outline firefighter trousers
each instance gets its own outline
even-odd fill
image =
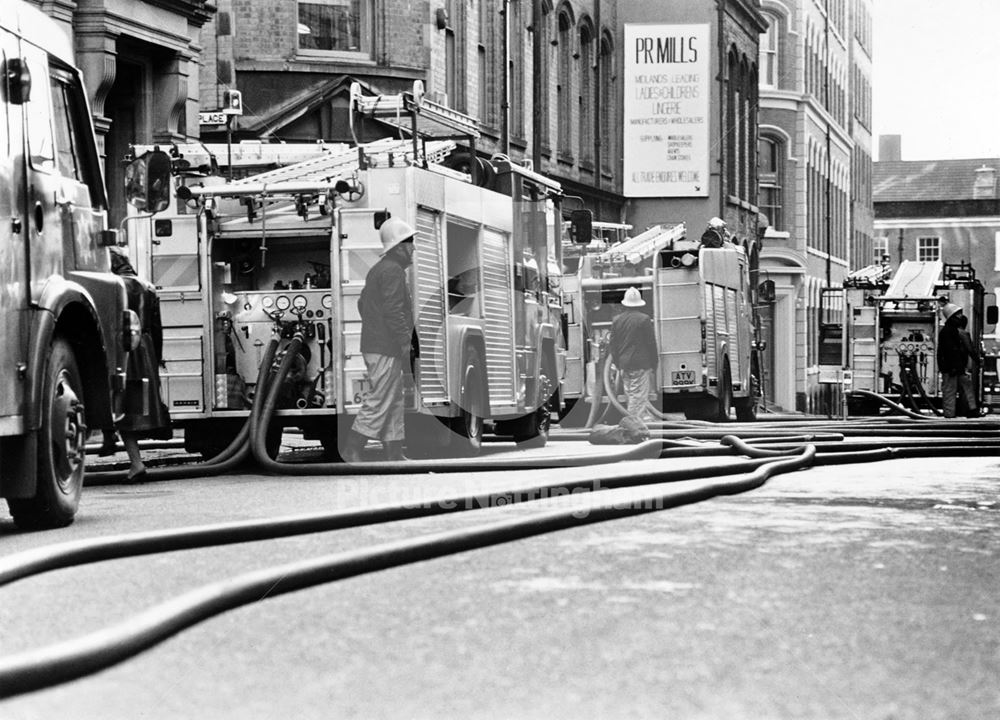
[[[622,379],[627,400],[627,410],[628,414],[644,422],[649,422],[655,419],[648,406],[650,387],[650,371],[645,369],[637,370],[622,370]]]
[[[942,406],[944,418],[956,418],[956,406],[959,393],[961,393],[967,410],[970,414],[978,414],[978,408],[973,388],[972,378],[966,371],[958,374],[942,373]]]
[[[390,356],[374,353],[362,353],[371,387],[363,396],[361,407],[352,426],[354,431],[370,439],[380,439],[385,442],[403,441],[405,437],[402,360],[399,356]]]

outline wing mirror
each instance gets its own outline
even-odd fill
[[[167,208],[170,202],[171,161],[167,153],[157,150],[146,153],[130,162],[125,169],[125,194],[127,202],[140,211],[154,214]]]

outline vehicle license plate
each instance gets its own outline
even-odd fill
[[[680,371],[673,371],[671,374],[672,385],[693,385],[695,381],[695,374],[693,370],[684,370]]]

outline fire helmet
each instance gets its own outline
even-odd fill
[[[959,312],[962,312],[962,308],[956,304],[950,303],[946,303],[942,309],[942,313],[946,321],[953,315]]]
[[[383,254],[404,241],[410,240],[416,235],[416,231],[407,223],[401,219],[393,217],[389,217],[380,227],[380,237],[383,247]]]
[[[625,307],[641,307],[645,305],[645,302],[642,298],[639,290],[633,286],[627,289],[621,304]]]

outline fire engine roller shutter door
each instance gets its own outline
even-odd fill
[[[493,410],[516,404],[516,381],[513,328],[513,305],[509,235],[484,227],[482,240],[484,333],[490,405]]]
[[[742,344],[739,335],[739,318],[737,302],[737,290],[726,287],[725,292],[727,318],[730,336],[728,357],[730,363],[731,377],[732,383],[741,383],[741,369]]]
[[[446,296],[443,271],[441,224],[440,213],[418,206],[416,222],[417,235],[414,244],[414,281],[416,285],[416,311],[415,316],[420,352],[420,395],[424,403],[440,403],[448,400],[447,387],[447,339],[444,330]]]
[[[704,283],[704,302],[706,326],[706,357],[705,361],[709,376],[714,378],[717,374],[716,366],[717,329],[719,325],[719,314],[714,302],[714,286],[710,283]]]

